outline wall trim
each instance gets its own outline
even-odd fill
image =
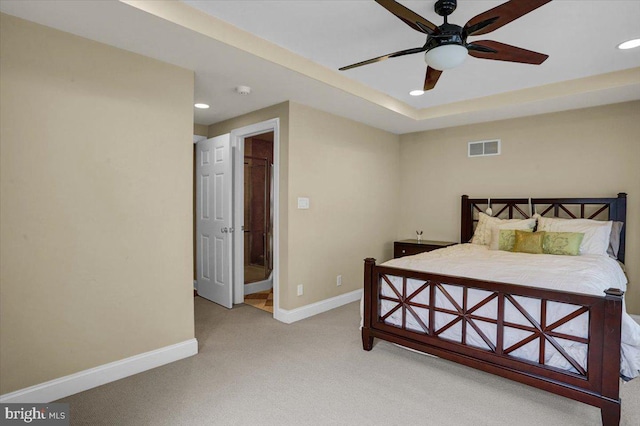
[[[273,149],[273,245],[273,268],[271,276],[273,292],[273,301],[274,315],[279,310],[280,290],[279,282],[280,278],[280,139],[280,117],[271,119],[231,130],[231,142],[234,155],[234,170],[233,174],[234,184],[233,193],[235,199],[234,203],[233,226],[239,230],[244,221],[244,139],[253,136],[270,131],[274,132]],[[233,234],[234,247],[233,255],[234,259],[232,271],[233,291],[233,300],[236,305],[244,302],[244,235],[241,231]]]
[[[198,341],[194,338],[173,345],[167,346],[96,367],[12,392],[0,396],[0,403],[47,403],[105,384],[182,359],[198,354]]]
[[[288,324],[331,310],[346,304],[358,301],[362,298],[363,289],[359,289],[354,291],[330,298],[311,304],[303,306],[299,308],[288,310],[282,309],[274,310],[274,315],[275,319]]]
[[[260,281],[247,284],[244,284],[244,296],[271,289],[273,286],[272,278],[272,274],[270,274],[269,278],[265,280]]]
[[[640,315],[638,315],[630,314],[631,318],[635,320],[639,325],[640,323]]]

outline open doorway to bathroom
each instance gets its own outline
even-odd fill
[[[244,279],[244,303],[269,312],[273,313],[273,231],[274,175],[273,171],[274,145],[274,131],[264,133],[244,138],[244,160],[243,164],[244,188],[244,225],[243,230],[244,245],[243,261]]]

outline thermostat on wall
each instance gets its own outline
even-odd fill
[[[297,201],[297,205],[298,209],[309,209],[310,207],[310,202],[309,198],[305,197],[298,197]]]

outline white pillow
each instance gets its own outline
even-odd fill
[[[602,221],[587,219],[568,219],[539,217],[538,221],[538,231],[563,232],[579,232],[584,233],[584,237],[580,247],[580,255],[588,254],[607,255],[612,225],[612,221]]]
[[[491,237],[489,247],[490,250],[498,250],[499,246],[500,230],[533,230],[536,225],[536,219],[531,218],[527,219],[519,220],[517,219],[507,220],[500,224],[496,226],[494,225],[490,227],[491,233]]]
[[[535,219],[502,219],[489,216],[484,213],[480,212],[478,218],[478,222],[471,243],[482,245],[489,245],[492,238],[492,229],[500,225],[508,223],[515,223],[525,221],[529,221],[526,223],[534,223],[526,228],[531,228],[535,227]],[[523,228],[509,228],[512,229],[525,229]]]
[[[491,235],[491,231],[489,227],[489,223],[496,225],[500,223],[501,219],[489,216],[484,213],[480,212],[478,217],[478,221],[471,243],[481,245],[488,245],[490,241]]]

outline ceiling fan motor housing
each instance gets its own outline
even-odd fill
[[[434,9],[437,14],[441,16],[448,16],[456,10],[457,6],[457,0],[439,0],[434,4]]]
[[[439,33],[428,37],[425,45],[424,46],[427,51],[439,46],[453,44],[464,46],[465,44],[465,39],[462,34],[462,27],[452,24],[445,23],[439,27]]]

